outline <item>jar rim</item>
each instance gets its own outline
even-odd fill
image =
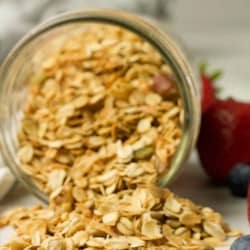
[[[79,23],[90,22],[111,24],[122,27],[135,33],[145,39],[158,50],[173,71],[177,80],[177,86],[183,102],[184,113],[183,134],[179,145],[171,162],[171,166],[167,174],[161,176],[159,182],[162,185],[166,185],[173,177],[190,154],[195,145],[198,134],[200,119],[200,104],[196,97],[199,96],[198,91],[195,87],[195,77],[187,60],[183,53],[176,45],[173,39],[161,31],[156,27],[136,16],[126,12],[116,10],[104,9],[91,9],[64,13],[51,18],[33,29],[18,42],[8,55],[1,66],[0,71],[0,78],[1,86],[4,82],[5,74],[19,53],[28,44],[47,32],[64,25],[75,23]],[[30,179],[20,175],[19,168],[11,158],[10,153],[6,147],[8,147],[7,139],[5,133],[1,133],[1,140],[3,156],[9,167],[22,183],[32,191],[37,196],[42,200],[47,201],[47,196],[36,187]],[[3,105],[0,105],[0,115],[3,108]],[[1,130],[4,129],[0,123]],[[0,91],[0,95],[3,95],[2,91]]]

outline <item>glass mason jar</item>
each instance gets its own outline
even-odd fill
[[[73,32],[83,25],[91,23],[103,23],[117,25],[133,32],[145,39],[158,50],[166,62],[172,69],[183,104],[184,113],[183,134],[175,155],[171,161],[170,170],[158,180],[161,185],[165,185],[169,183],[181,168],[193,149],[195,145],[198,133],[200,120],[200,92],[198,84],[195,78],[188,61],[173,39],[165,32],[139,18],[124,12],[113,10],[90,10],[64,14],[51,19],[34,29],[21,40],[9,54],[1,66],[0,73],[0,127],[1,149],[4,159],[18,180],[26,186],[31,191],[40,198],[46,202],[47,196],[37,188],[30,178],[21,170],[17,156],[18,141],[17,140],[17,133],[22,116],[21,111],[24,105],[27,95],[28,85],[26,79],[32,67],[33,58],[39,51],[48,50],[53,50],[55,38],[64,38],[69,32]]]

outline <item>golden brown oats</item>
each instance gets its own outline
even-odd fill
[[[237,235],[224,224],[220,215],[209,208],[203,208],[194,204],[189,200],[178,197],[168,190],[154,186],[159,176],[171,168],[171,160],[181,140],[184,115],[181,99],[175,86],[175,81],[169,66],[165,64],[159,53],[148,43],[139,37],[123,29],[114,26],[93,24],[84,30],[68,37],[54,53],[44,55],[48,59],[41,61],[34,59],[34,71],[30,79],[30,89],[18,138],[20,146],[18,154],[21,168],[31,177],[39,188],[49,195],[49,204],[46,209],[39,206],[29,209],[17,209],[0,218],[0,226],[11,225],[16,229],[18,237],[0,247],[1,250],[124,250],[132,249],[141,250],[206,250],[210,247],[221,245],[231,235]],[[159,80],[168,84],[167,88],[159,85]]]
[[[18,153],[18,156],[21,162],[24,163],[28,163],[32,160],[34,153],[34,151],[32,145],[28,144],[26,145],[21,148],[20,149]]]
[[[114,226],[116,223],[119,217],[119,213],[117,212],[113,212],[105,214],[102,218],[102,222],[106,225]]]
[[[203,225],[205,232],[214,237],[217,239],[222,241],[226,239],[226,235],[220,223],[218,223],[211,221],[207,221],[203,223]]]

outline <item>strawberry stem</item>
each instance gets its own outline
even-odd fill
[[[222,71],[221,70],[217,70],[213,72],[210,76],[210,78],[214,81],[218,79],[222,76]]]
[[[199,68],[199,72],[202,74],[206,73],[207,69],[207,63],[200,63]]]
[[[206,75],[213,81],[218,80],[222,75],[222,71],[217,69],[218,70],[214,70],[212,73],[208,73],[208,67],[207,63],[200,63],[199,68],[200,73],[202,76],[202,74]]]

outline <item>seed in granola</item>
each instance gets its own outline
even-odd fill
[[[134,159],[137,160],[142,160],[149,159],[154,153],[154,147],[152,146],[146,146],[146,147],[139,149],[134,152]]]

